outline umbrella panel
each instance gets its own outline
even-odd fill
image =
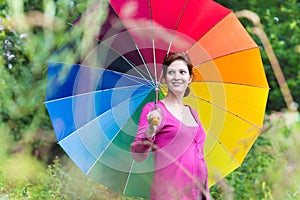
[[[101,114],[105,112],[112,107],[122,102],[132,96],[138,91],[142,92],[147,90],[151,90],[153,86],[148,86],[148,81],[120,73],[106,70],[100,68],[88,67],[77,65],[70,65],[59,63],[49,63],[47,86],[48,84],[46,100],[45,104],[49,112],[58,141],[64,138],[82,126]],[[81,107],[83,103],[87,107]]]
[[[209,32],[199,39],[196,44],[193,45],[189,50],[189,54],[194,65],[196,66],[200,64],[208,61],[214,59],[234,53],[254,48],[258,48],[256,44],[247,32],[234,13],[230,13],[225,17],[217,24],[209,30]],[[204,48],[207,56],[200,56],[199,52],[203,51]]]
[[[209,170],[209,184],[212,185],[235,169],[240,166],[245,157],[261,131],[261,128],[264,115],[265,103],[268,93],[268,89],[237,84],[227,83],[201,82],[193,82],[191,85],[191,93],[184,101],[195,109],[199,111],[200,120],[207,133],[207,137],[204,150],[205,158],[207,162]],[[217,154],[218,159],[215,159]],[[223,166],[221,168],[217,166]]]
[[[268,88],[268,84],[266,80],[263,66],[261,61],[259,49],[257,48],[251,49],[239,52],[218,58],[201,64],[195,67],[193,72],[195,77],[194,81],[218,82],[231,83],[254,86],[259,87]]]
[[[169,1],[157,1],[151,0],[150,2],[146,1],[130,1],[110,0],[110,4],[115,13],[121,20],[124,25],[125,29],[129,32],[137,46],[142,49],[142,54],[147,63],[162,63],[165,53],[160,53],[154,54],[155,50],[150,53],[143,53],[143,47],[148,46],[156,47],[159,46],[166,52],[172,42],[175,42],[183,36],[190,38],[187,44],[174,49],[175,45],[171,45],[171,51],[184,51],[188,49],[222,19],[232,11],[213,1],[203,0],[195,0],[187,1],[183,0]],[[151,31],[146,35],[144,31],[150,27]],[[165,28],[164,35],[161,31],[161,28]],[[165,36],[169,34],[168,40],[166,41]],[[137,31],[138,29],[142,31]],[[155,66],[150,66],[151,68]]]
[[[137,196],[147,198],[149,197],[152,180],[153,175],[153,171],[146,173],[132,173],[130,174],[108,167],[100,162],[97,162],[91,172],[86,176],[90,177],[96,181],[102,183],[107,187],[121,194],[132,196]],[[149,160],[149,162],[145,161],[146,163],[151,164],[153,160]],[[150,159],[153,157],[151,156],[148,158]],[[137,163],[132,163],[135,164]]]
[[[202,82],[193,82],[191,86],[192,91],[190,97],[186,97],[190,100],[187,103],[194,105],[197,101],[204,101],[217,107],[221,108],[230,113],[254,126],[258,127],[262,127],[262,123],[264,115],[264,109],[265,107],[264,102],[267,97],[268,93],[268,89],[266,88],[255,87],[236,84],[224,83],[216,83],[212,82],[208,83]],[[203,112],[203,107],[196,104],[195,109],[199,110],[199,113]],[[213,122],[212,118],[204,119],[200,121],[210,121],[212,124]],[[235,95],[238,93],[239,95]]]
[[[138,123],[140,114],[144,104],[148,102],[153,101],[154,91],[147,96],[141,106],[136,110],[132,116],[122,128],[115,137],[106,148],[92,168],[87,175],[93,179],[102,183],[106,186],[120,193],[128,195],[135,196],[147,197],[149,196],[153,173],[153,169],[152,152],[149,156],[146,161],[140,163],[136,163],[132,158],[130,151],[130,146],[135,136],[137,129],[137,123]]]

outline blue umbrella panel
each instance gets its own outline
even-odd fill
[[[154,100],[155,94],[155,87],[147,80],[123,73],[100,68],[83,66],[76,64],[70,64],[51,62],[48,66],[48,74],[46,98],[45,104],[47,108],[59,144],[84,174],[114,190],[127,195],[142,196],[149,193],[151,182],[153,169],[152,156],[142,163],[137,163],[133,161],[130,151],[130,146],[136,133],[140,113],[143,106],[146,103]]]

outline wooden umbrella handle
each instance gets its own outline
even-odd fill
[[[151,120],[151,124],[157,126],[159,123],[159,118],[155,117],[154,116]]]

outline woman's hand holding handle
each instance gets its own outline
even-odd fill
[[[161,115],[161,111],[158,107],[157,109],[155,109],[151,111],[147,114],[147,119],[149,124],[149,128],[147,134],[148,137],[153,138],[156,133],[157,128],[159,125],[161,121],[162,116]]]

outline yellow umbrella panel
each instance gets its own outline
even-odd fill
[[[240,166],[262,129],[266,105],[269,89],[261,59],[260,50],[232,12],[198,41],[197,44],[190,49],[189,54],[195,66],[194,71],[194,80],[190,86],[191,92],[189,96],[185,99],[185,103],[190,105],[198,111],[202,124],[206,131],[207,135],[207,140],[205,146],[205,157],[208,165],[209,173],[209,185],[211,186]]]

